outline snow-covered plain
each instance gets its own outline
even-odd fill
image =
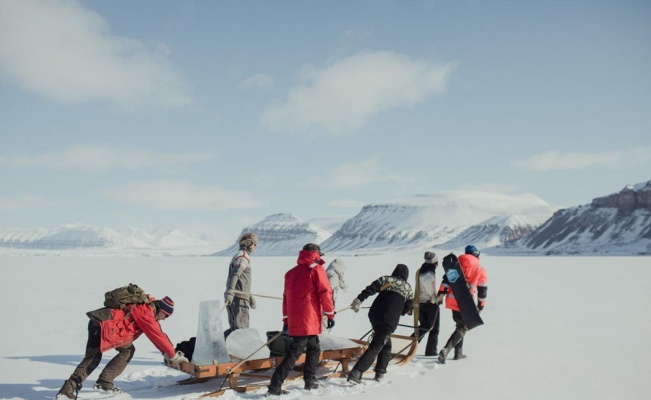
[[[338,398],[342,396],[357,400],[414,398],[481,399],[544,399],[647,399],[650,393],[651,319],[648,312],[651,281],[651,258],[639,257],[481,257],[489,275],[489,300],[483,315],[486,324],[467,333],[464,349],[469,358],[441,365],[423,355],[423,347],[411,364],[390,370],[384,382],[349,387],[343,379],[328,379],[324,388],[310,392],[302,390],[302,380],[285,383],[291,393],[284,398]],[[0,399],[52,399],[83,356],[86,338],[87,311],[101,307],[105,290],[135,282],[157,297],[168,295],[176,302],[175,314],[161,324],[174,344],[197,334],[199,302],[222,298],[229,257],[0,257],[0,338]],[[161,365],[162,356],[144,336],[134,343],[137,349],[134,359],[115,383],[127,391],[111,399],[193,399],[219,387],[221,379],[197,385],[179,386],[174,383],[188,376]],[[394,253],[381,256],[347,257],[349,290],[341,295],[337,309],[344,308],[373,278],[390,273],[399,261],[410,266],[411,280],[423,254]],[[280,297],[284,272],[294,265],[295,257],[252,257],[254,292]],[[252,326],[262,332],[282,327],[280,300],[258,298],[258,309],[252,311]],[[357,339],[370,328],[365,312],[346,311],[338,314],[333,334]],[[88,399],[107,397],[91,390],[100,368],[86,381],[79,398]],[[441,347],[454,328],[449,310],[443,313],[440,340]],[[260,399],[266,390],[243,394],[226,392],[224,399]],[[104,355],[101,367],[116,353],[112,351]],[[405,315],[401,323],[411,324],[411,317]],[[371,305],[372,297],[362,305]]]

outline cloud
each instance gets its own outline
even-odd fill
[[[208,187],[199,186],[186,181],[174,180],[149,180],[151,181],[134,182],[126,185],[105,190],[104,194],[110,199],[122,205],[140,207],[162,211],[178,211],[182,212],[199,211],[224,211],[238,209],[248,209],[262,207],[266,204],[252,193],[226,189],[218,186]]]
[[[261,122],[270,129],[281,131],[298,132],[314,128],[320,128],[332,133],[348,133],[362,126],[368,119],[384,110],[410,106],[426,100],[431,95],[443,92],[453,68],[451,64],[440,66],[427,61],[412,59],[404,55],[391,52],[374,52],[366,51],[335,62],[323,69],[307,68],[300,85],[291,89],[286,100],[282,103],[266,110],[261,117]]]
[[[163,46],[148,48],[142,42],[110,34],[108,24],[101,16],[75,0],[7,0],[0,2],[0,73],[17,85],[54,101],[64,103],[74,103],[103,100],[112,101],[128,107],[138,106],[143,104],[168,107],[186,105],[193,102],[187,94],[183,79],[173,68],[168,60],[169,49]]]
[[[274,81],[272,77],[266,74],[258,73],[248,78],[241,82],[240,88],[245,89],[251,89],[251,88],[263,90],[271,89],[274,85]]]
[[[630,167],[636,167],[647,165],[651,162],[651,147],[647,147],[624,151],[623,150],[606,152],[592,153],[571,152],[563,154],[558,151],[550,151],[522,160],[513,160],[512,165],[516,168],[543,172],[550,171],[576,170],[597,167],[616,169]]]
[[[0,196],[0,210],[7,211],[13,211],[31,209],[37,209],[47,207],[51,205],[48,201],[43,198],[34,195],[26,194],[27,195],[9,196]]]
[[[163,153],[159,154],[146,150],[127,147],[123,148],[92,145],[76,145],[58,152],[32,156],[33,155],[0,156],[0,166],[13,167],[41,167],[65,170],[76,170],[86,172],[94,172],[118,169],[135,170],[143,168],[160,168],[197,163],[211,159],[216,156],[210,152],[177,154]]]
[[[403,183],[412,181],[412,178],[384,172],[379,169],[377,159],[371,159],[358,162],[341,165],[333,170],[329,176],[323,177],[312,177],[306,183],[307,186],[325,189],[354,189],[383,182],[396,182]]]
[[[362,201],[355,200],[349,199],[342,199],[333,201],[327,203],[328,206],[340,208],[349,208],[360,209],[365,205],[367,204]]]

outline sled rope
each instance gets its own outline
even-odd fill
[[[272,296],[259,294],[252,293],[235,290],[233,290],[234,293],[246,295],[252,295],[257,297],[268,298],[272,299],[283,300],[283,298],[281,297]]]

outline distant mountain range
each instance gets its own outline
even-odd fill
[[[414,196],[393,201],[366,205],[353,218],[327,217],[306,221],[287,213],[270,215],[258,223],[245,227],[242,232],[254,232],[260,236],[260,242],[255,254],[259,256],[294,256],[305,243],[319,243],[324,252],[345,255],[365,255],[390,251],[459,250],[471,242],[488,254],[512,255],[651,255],[651,181],[627,186],[620,192],[593,199],[591,204],[561,209],[550,205],[534,195],[510,195],[476,191],[448,191]],[[71,224],[52,229],[20,230],[0,229],[0,255],[10,250],[45,251],[49,254],[69,251],[123,255],[198,255],[231,256],[238,250],[237,242],[215,253],[214,246],[197,235],[174,230],[147,231],[131,227],[119,229],[101,228],[78,224]]]
[[[651,181],[634,185],[629,185],[617,193],[593,199],[592,203],[560,210],[542,225],[528,235],[517,240],[506,243],[498,248],[511,253],[518,252],[551,255],[583,255],[587,254],[602,255],[651,255]]]

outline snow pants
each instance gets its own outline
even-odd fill
[[[317,335],[310,336],[292,336],[292,341],[290,345],[289,354],[286,354],[281,363],[275,370],[271,378],[270,384],[270,388],[280,389],[284,381],[288,375],[293,369],[298,358],[305,352],[306,354],[306,359],[303,370],[304,379],[305,383],[316,380],[316,372],[319,362],[321,352],[319,339]]]
[[[455,330],[450,337],[447,342],[445,347],[450,350],[454,347],[457,352],[463,349],[463,341],[465,334],[468,330],[468,329],[463,320],[460,312],[452,310],[452,316],[456,326]]]
[[[249,301],[235,297],[230,305],[227,306],[228,320],[229,324],[229,328],[224,333],[225,339],[231,333],[235,330],[240,329],[244,329],[249,328]]]
[[[373,337],[367,349],[357,362],[354,368],[362,373],[369,369],[373,362],[377,359],[375,370],[376,373],[386,373],[388,364],[391,359],[391,353],[392,345],[390,337],[391,333],[396,329],[384,324],[380,324],[372,323],[374,332]]]
[[[70,381],[80,390],[83,381],[97,368],[102,358],[102,354],[100,350],[100,343],[101,329],[99,323],[95,321],[89,321],[88,328],[88,339],[84,358],[76,368],[70,377]],[[135,347],[130,342],[130,344],[117,348],[118,354],[105,366],[98,379],[104,383],[112,384],[115,378],[123,372],[132,358],[135,352]]]
[[[438,339],[440,327],[440,318],[439,305],[428,302],[419,304],[419,321],[420,335],[424,335],[429,330],[428,338],[425,349],[425,356],[437,356]],[[420,342],[425,336],[420,336],[419,341]]]

